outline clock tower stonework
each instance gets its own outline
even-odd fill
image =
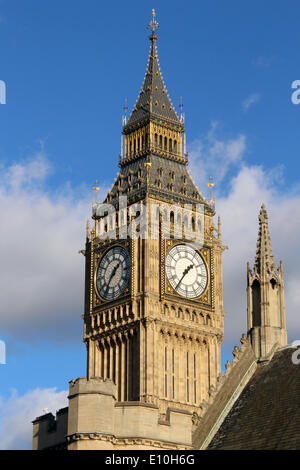
[[[222,376],[220,362],[224,328],[222,265],[223,246],[220,217],[214,225],[215,207],[211,193],[209,201],[199,192],[188,169],[183,109],[178,117],[168,95],[161,73],[158,58],[155,13],[153,9],[150,40],[150,53],[143,85],[129,119],[123,118],[119,172],[112,187],[103,202],[97,202],[98,186],[92,209],[92,227],[87,223],[85,249],[80,251],[85,257],[84,341],[87,351],[87,376],[69,381],[69,406],[56,412],[56,418],[50,412],[33,420],[33,449],[103,450],[206,449],[215,438],[229,438],[229,448],[235,448],[247,428],[250,442],[255,428],[253,418],[261,419],[261,405],[253,411],[249,425],[249,413],[245,414],[246,424],[240,428],[236,416],[258,399],[246,391],[246,401],[242,394],[249,381],[261,377],[261,371],[279,348],[285,347],[287,342],[284,301],[283,264],[276,269],[271,247],[266,208],[262,206],[259,218],[260,225],[255,264],[252,272],[248,264],[248,336],[242,335],[240,348],[234,347],[232,364],[228,359]],[[233,423],[226,429],[226,418],[233,416]],[[268,390],[269,378],[259,389]],[[275,392],[282,372],[280,368],[275,385]],[[230,441],[231,432],[236,432],[234,440]],[[255,436],[254,449],[259,442]]]
[[[222,272],[222,253],[225,248],[222,243],[220,218],[216,227],[213,221],[215,211],[212,197],[208,201],[199,191],[189,174],[183,113],[178,117],[168,95],[161,73],[158,59],[156,30],[158,25],[153,11],[150,40],[150,53],[144,83],[129,119],[125,116],[123,120],[119,166],[120,170],[111,189],[102,203],[93,202],[93,228],[87,227],[86,249],[82,251],[86,261],[84,328],[84,339],[87,349],[87,376],[70,381],[68,419],[66,435],[68,449],[191,449],[193,432],[199,423],[202,405],[209,401],[216,388],[221,372],[220,361],[224,327]]]
[[[94,383],[113,390],[114,408],[134,421],[142,421],[135,425],[144,427],[145,438],[155,437],[147,432],[147,415],[155,416],[156,426],[165,427],[173,420],[189,421],[191,427],[197,420],[197,411],[202,400],[208,400],[220,374],[220,350],[223,336],[222,257],[223,249],[219,222],[216,228],[213,222],[214,200],[207,201],[197,189],[187,168],[188,163],[183,116],[178,117],[170,100],[160,70],[157,51],[156,21],[153,15],[150,54],[145,78],[140,94],[129,119],[124,118],[123,124],[121,153],[119,157],[120,171],[103,204],[93,203],[94,228],[87,229],[84,331],[84,341],[87,347],[87,378],[83,380],[85,388]],[[79,448],[82,444],[78,436],[81,430],[77,428],[69,445]],[[114,431],[115,445],[119,446],[117,434],[121,431],[122,424]],[[98,411],[94,408],[93,413],[105,413],[105,407]],[[125,439],[136,438],[136,430]],[[75,382],[77,396],[81,383]],[[187,445],[182,440],[178,445]]]

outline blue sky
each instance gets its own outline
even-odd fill
[[[191,172],[203,193],[207,192],[207,179],[211,173],[216,181],[217,212],[222,216],[224,243],[231,248],[224,253],[224,279],[226,324],[223,361],[230,359],[232,348],[246,328],[246,261],[253,261],[257,234],[257,216],[261,202],[266,202],[270,215],[270,227],[276,261],[283,259],[286,276],[289,339],[300,337],[297,315],[300,300],[298,292],[299,268],[299,189],[300,107],[291,103],[291,83],[300,77],[298,45],[300,41],[300,4],[296,1],[213,1],[111,2],[68,0],[0,0],[0,77],[7,85],[7,105],[0,105],[0,206],[3,236],[0,242],[2,292],[0,296],[0,338],[7,342],[7,365],[0,365],[0,395],[4,404],[17,399],[15,395],[33,400],[30,392],[36,389],[63,391],[72,378],[85,375],[85,348],[82,342],[83,282],[83,259],[77,252],[84,244],[85,222],[90,213],[93,183],[98,179],[104,195],[116,176],[120,141],[121,120],[125,96],[130,110],[134,105],[144,78],[149,51],[148,25],[154,7],[160,24],[158,50],[162,73],[172,101],[178,111],[179,99],[183,97]],[[29,446],[27,427],[22,438],[16,434],[6,444],[7,448]],[[2,413],[0,399],[0,436],[10,418]],[[42,414],[41,403],[27,412]],[[44,406],[51,400],[47,393]]]

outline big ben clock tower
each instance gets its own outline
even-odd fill
[[[266,208],[262,206],[259,218],[260,225],[254,271],[248,266],[248,336],[242,335],[240,349],[235,345],[232,362],[227,361],[225,375],[221,374],[220,360],[224,329],[222,266],[223,247],[220,220],[214,226],[215,206],[212,193],[213,181],[209,181],[210,196],[208,200],[199,192],[188,169],[184,114],[177,115],[168,95],[159,66],[157,47],[157,23],[154,10],[150,24],[150,53],[144,81],[136,103],[128,119],[126,113],[123,119],[119,172],[112,187],[102,202],[97,201],[99,186],[95,185],[96,197],[92,207],[92,227],[87,223],[85,249],[80,251],[85,257],[84,341],[87,351],[87,375],[69,381],[68,407],[36,418],[33,422],[33,449],[112,450],[111,455],[105,456],[105,464],[133,464],[135,457],[122,457],[118,450],[180,450],[250,448],[278,447],[281,435],[287,449],[295,445],[294,433],[290,433],[290,440],[274,425],[286,407],[277,410],[277,398],[286,390],[286,383],[281,376],[284,369],[295,398],[298,392],[295,362],[288,355],[284,297],[283,264],[276,269],[272,253]],[[173,454],[165,461],[162,454],[151,452],[151,463],[191,463],[185,457],[194,457],[194,452]],[[270,402],[274,411],[270,420]],[[258,439],[253,429],[260,429]],[[278,423],[287,421],[284,415]]]
[[[103,204],[94,203],[93,210],[94,228],[87,230],[84,330],[84,341],[87,347],[87,378],[98,377],[116,383],[116,402],[140,402],[158,407],[160,416],[164,418],[169,407],[196,413],[201,402],[207,399],[220,374],[220,350],[223,336],[222,255],[223,249],[219,221],[217,229],[213,224],[214,202],[205,200],[194,184],[187,168],[188,164],[183,115],[178,117],[168,95],[161,73],[158,59],[156,30],[158,26],[153,10],[150,39],[151,43],[148,65],[143,85],[130,117],[123,121],[121,154],[119,160],[120,171]],[[194,244],[195,236],[202,242]]]

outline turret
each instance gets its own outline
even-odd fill
[[[268,225],[268,215],[264,204],[263,203],[259,216],[259,229],[256,256],[253,271],[253,273],[248,262],[247,269],[247,277],[248,283],[247,287],[248,299],[248,335],[257,358],[262,358],[267,355],[276,343],[280,346],[285,346],[287,343],[286,320],[284,301],[284,291],[283,266],[281,261],[277,269],[275,265],[272,250]]]

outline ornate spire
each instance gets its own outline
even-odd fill
[[[262,204],[259,216],[259,228],[257,246],[255,262],[255,268],[260,275],[264,270],[270,273],[276,269],[273,256],[272,250],[269,230],[268,225],[268,216],[265,205]]]
[[[136,124],[149,121],[151,116],[151,118],[166,121],[183,129],[183,123],[181,123],[175,111],[167,92],[160,69],[156,44],[158,37],[156,34],[156,29],[158,29],[159,25],[155,19],[155,9],[152,12],[152,19],[148,27],[152,30],[151,34],[149,38],[151,42],[149,59],[146,73],[143,85],[138,98],[128,122],[124,126],[123,130],[125,133],[130,130],[130,128]]]
[[[155,31],[157,28],[158,30],[160,26],[159,24],[155,19],[155,9],[153,9],[152,12],[152,19],[148,26],[148,30],[150,28],[152,29],[152,33],[150,37],[149,38],[152,42],[152,43],[158,39],[159,38],[155,35]]]

